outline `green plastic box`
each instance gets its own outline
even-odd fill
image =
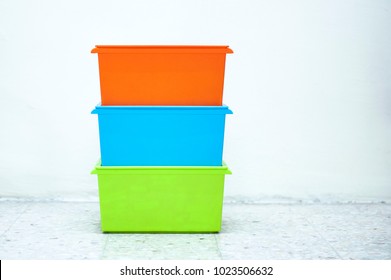
[[[219,232],[221,228],[224,183],[225,175],[232,173],[225,164],[221,166],[193,167],[184,166],[172,167],[155,167],[145,166],[139,167],[131,166],[102,166],[99,161],[92,173],[98,175],[101,221],[102,232]]]

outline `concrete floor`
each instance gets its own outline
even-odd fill
[[[104,234],[100,233],[99,206],[97,202],[66,202],[0,201],[0,259],[266,259],[278,260],[295,259],[304,260],[315,259],[391,259],[391,203],[373,203],[363,204],[353,203],[311,204],[299,203],[277,204],[264,203],[256,204],[228,203],[224,204],[223,229],[219,234]]]

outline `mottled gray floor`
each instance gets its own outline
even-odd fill
[[[99,209],[98,202],[33,202],[1,201],[0,206],[0,259],[270,259],[274,260],[283,259],[391,259],[391,207],[390,203],[303,204],[299,203],[287,204],[242,204],[228,203],[224,205],[223,230],[218,234],[104,234],[100,233]]]

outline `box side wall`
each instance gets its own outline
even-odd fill
[[[224,175],[102,175],[98,175],[101,212],[102,230],[106,232],[214,232],[220,231],[221,225],[222,206],[224,186]]]
[[[226,54],[143,54],[99,54],[99,60],[101,83],[102,105],[213,105],[218,106],[222,105],[225,63]]]
[[[108,115],[104,114],[99,116],[100,145],[103,166],[213,166],[218,166],[222,165],[222,159],[225,123],[225,115],[206,115],[144,114],[118,114]]]

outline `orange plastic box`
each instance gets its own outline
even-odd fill
[[[228,46],[128,46],[98,45],[90,52],[98,54],[102,105],[167,105],[218,106],[222,105],[226,53],[234,53]]]

